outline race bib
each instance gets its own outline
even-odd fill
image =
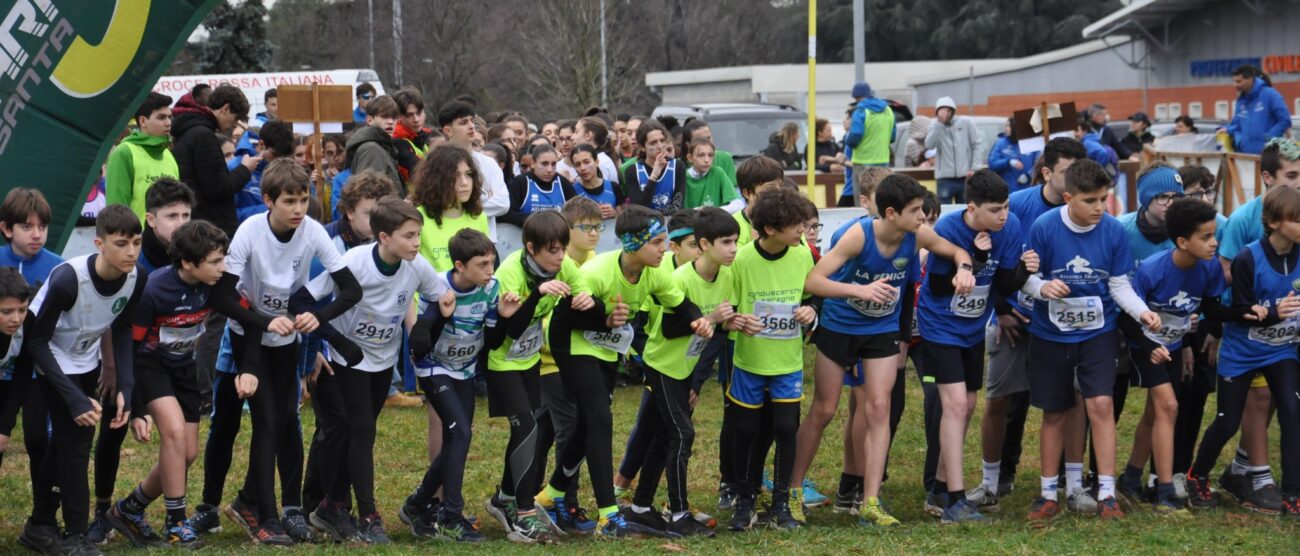
[[[543,332],[542,321],[538,320],[529,326],[513,344],[506,354],[506,360],[514,361],[530,359],[539,352],[543,344]]]
[[[1063,332],[1095,330],[1104,327],[1104,306],[1100,297],[1096,296],[1075,297],[1052,300],[1048,302],[1049,321]]]
[[[1026,311],[1033,311],[1035,300],[1033,297],[1022,292],[1017,292],[1016,297],[1018,304]]]
[[[755,336],[763,338],[781,340],[794,339],[800,337],[800,325],[795,319],[794,313],[797,308],[797,304],[756,301],[754,305],[754,314],[760,321],[763,329]]]
[[[290,294],[289,289],[267,283],[263,283],[260,288],[259,298],[257,302],[264,312],[273,315],[282,316],[287,314]]]
[[[584,331],[583,336],[591,345],[616,352],[620,354],[626,354],[630,348],[633,338],[633,327],[629,324],[625,324],[617,328],[607,331]]]
[[[72,353],[89,353],[92,349],[98,345],[104,333],[102,332],[84,332],[78,335],[73,346]]]
[[[158,347],[166,351],[179,354],[186,353],[193,350],[196,343],[205,330],[205,324],[201,323],[199,325],[180,328],[170,327],[160,327]]]
[[[711,339],[696,335],[692,335],[686,351],[686,357],[698,357],[702,354],[710,340]]]
[[[889,316],[893,315],[901,296],[895,296],[889,303],[881,303],[854,298],[850,298],[846,300],[849,305],[865,316],[876,318]]]
[[[977,318],[984,316],[988,301],[988,296],[990,289],[990,284],[974,287],[972,291],[966,294],[954,294],[951,300],[949,310],[956,316],[967,318]]]
[[[377,317],[372,314],[366,314],[364,319],[357,322],[352,331],[352,336],[358,343],[377,348],[382,348],[388,345],[397,335],[397,329],[401,322],[401,317]]]
[[[474,361],[483,345],[483,333],[481,329],[472,334],[454,334],[444,333],[440,334],[432,355],[436,360],[458,366],[462,366]]]
[[[1159,331],[1153,333],[1150,329],[1143,327],[1143,333],[1147,338],[1161,345],[1170,345],[1180,340],[1191,329],[1191,316],[1177,316],[1162,312],[1157,312],[1163,325]]]
[[[1291,318],[1267,327],[1253,327],[1249,328],[1248,337],[1250,340],[1263,343],[1272,346],[1282,346],[1296,342],[1297,330],[1297,319]]]

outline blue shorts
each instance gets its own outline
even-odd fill
[[[727,392],[728,398],[741,406],[753,409],[762,407],[766,401],[789,403],[797,403],[803,400],[802,383],[802,370],[780,375],[758,375],[736,367],[733,370]]]

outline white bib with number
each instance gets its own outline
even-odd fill
[[[1264,343],[1271,346],[1281,346],[1297,342],[1297,327],[1298,319],[1292,318],[1267,327],[1249,327],[1248,338],[1253,341]]]
[[[583,336],[591,345],[616,352],[620,354],[626,354],[630,348],[633,338],[633,327],[629,324],[625,324],[617,328],[612,329],[608,331],[584,331]]]
[[[169,352],[180,354],[192,351],[199,337],[205,332],[205,324],[201,323],[195,326],[181,327],[159,327],[159,342],[158,347]]]
[[[761,301],[754,301],[754,314],[760,321],[763,329],[755,336],[763,338],[783,340],[798,338],[800,334],[800,327],[794,316],[797,305],[789,303],[777,303]]]
[[[1170,345],[1180,340],[1191,329],[1191,316],[1177,316],[1163,312],[1156,312],[1161,320],[1162,324],[1161,328],[1158,332],[1153,332],[1149,329],[1144,327],[1143,332],[1147,338],[1161,345]]]
[[[954,294],[951,299],[949,310],[956,316],[967,318],[977,318],[984,316],[988,301],[988,296],[990,289],[990,285],[986,284],[981,286],[975,286],[972,291],[966,294]]]
[[[374,348],[382,348],[390,344],[397,335],[397,329],[402,320],[400,316],[387,317],[366,313],[363,318],[358,319],[353,328],[351,336],[357,343]]]
[[[1048,303],[1049,321],[1062,331],[1067,332],[1082,330],[1096,330],[1104,327],[1104,306],[1100,296],[1089,296],[1085,297],[1074,297],[1051,300]]]
[[[1035,300],[1033,297],[1022,292],[1017,292],[1017,301],[1024,310],[1029,311],[1033,311]]]
[[[432,357],[436,360],[458,366],[462,366],[475,360],[483,344],[483,333],[481,329],[472,334],[450,334],[445,332],[439,335]]]
[[[850,298],[846,300],[849,305],[865,316],[876,318],[889,316],[893,314],[901,296],[895,296],[892,300],[886,303],[881,303],[854,298]]]
[[[543,344],[543,332],[542,321],[538,320],[525,329],[519,338],[514,341],[506,355],[506,360],[515,361],[528,359],[537,354],[540,350]]]
[[[689,357],[699,357],[703,352],[710,340],[711,339],[696,335],[692,335],[690,342],[687,347],[686,356]]]

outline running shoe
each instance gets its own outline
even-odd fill
[[[391,544],[391,539],[389,538],[383,525],[381,516],[377,513],[372,513],[365,516],[362,516],[358,522],[357,527],[360,539],[367,544],[372,545],[386,545]]]
[[[668,524],[659,512],[648,509],[640,513],[630,507],[620,511],[624,521],[631,532],[641,535],[668,538],[672,538],[668,531]]]
[[[1000,511],[999,497],[996,493],[990,492],[984,484],[981,484],[966,493],[967,499],[977,506],[978,510],[983,513],[995,513]]]
[[[736,497],[733,509],[733,515],[729,522],[729,530],[738,532],[749,530],[756,523],[757,519],[754,497],[746,496]]]
[[[1282,513],[1284,517],[1293,520],[1300,519],[1300,502],[1295,495],[1286,495],[1282,497]]]
[[[308,516],[311,525],[330,537],[333,541],[341,543],[350,543],[362,540],[356,524],[347,508],[339,504],[327,502],[319,506]]]
[[[1055,518],[1062,512],[1059,503],[1055,500],[1048,500],[1039,496],[1033,502],[1030,508],[1030,512],[1027,519],[1032,525],[1040,527],[1044,525],[1049,521]]]
[[[808,523],[805,513],[804,493],[802,489],[791,489],[788,503],[790,515],[801,525]]]
[[[69,556],[102,556],[103,552],[84,534],[71,535],[63,539],[60,544],[60,552],[54,553]]]
[[[1276,515],[1282,513],[1282,496],[1278,488],[1275,484],[1269,484],[1257,489],[1251,488],[1245,499],[1239,501],[1243,507],[1252,511],[1269,515]]]
[[[199,535],[221,533],[223,530],[220,519],[220,513],[219,508],[206,504],[200,504],[196,509],[196,513],[189,518],[189,523]]]
[[[258,539],[254,531],[258,527],[259,521],[256,511],[243,502],[238,496],[233,501],[224,508],[223,511],[227,518],[238,524],[250,538],[256,542]]]
[[[1116,497],[1112,496],[1097,502],[1097,516],[1102,519],[1113,520],[1123,518],[1125,514],[1120,507]]]
[[[511,526],[508,530],[507,539],[513,542],[524,544],[545,544],[553,542],[553,537],[549,528],[539,516],[537,510],[531,510],[526,512],[518,512]]]
[[[1140,482],[1131,483],[1124,478],[1126,477],[1122,475],[1116,479],[1115,487],[1117,496],[1130,506],[1136,507],[1146,501],[1147,495]]]
[[[860,488],[856,490],[848,493],[842,492],[837,492],[835,498],[832,510],[835,513],[845,513],[856,514],[858,509],[862,503],[862,498],[863,494]]]
[[[33,524],[29,518],[17,540],[23,546],[33,551],[47,555],[60,555],[64,553],[63,543],[57,526],[41,525]]]
[[[260,544],[270,546],[276,546],[289,547],[295,544],[285,531],[278,518],[273,517],[261,522],[258,527],[254,529],[254,539]]]
[[[726,483],[720,483],[718,491],[718,508],[722,511],[732,511],[737,495],[733,487]]]
[[[679,537],[683,538],[696,536],[708,538],[714,538],[716,534],[713,529],[701,523],[692,516],[688,515],[678,519],[669,521],[667,530],[671,536]]]
[[[122,509],[122,502],[117,502],[103,516],[106,522],[125,537],[133,545],[140,548],[147,548],[161,545],[164,541],[152,528],[148,523],[146,517],[143,513],[133,514]]]
[[[1066,505],[1067,509],[1075,513],[1088,514],[1096,514],[1098,511],[1098,503],[1091,493],[1086,489],[1074,492],[1068,496]]]
[[[774,502],[769,513],[769,526],[775,529],[792,530],[800,528],[803,524],[792,514],[791,501],[784,501]]]
[[[1253,490],[1253,485],[1251,479],[1247,476],[1243,474],[1237,474],[1231,473],[1231,467],[1227,467],[1223,472],[1218,479],[1218,485],[1220,490],[1226,493],[1243,506]]]
[[[200,540],[196,531],[188,519],[183,521],[173,523],[167,526],[165,530],[167,543],[174,548],[181,548],[195,550],[203,547],[203,542]]]
[[[398,512],[399,520],[410,528],[413,536],[420,538],[435,538],[441,533],[437,515],[428,507],[423,507],[414,501],[412,497],[408,497]]]
[[[873,497],[865,500],[860,510],[859,524],[880,527],[895,527],[901,525],[901,522],[889,513],[882,505],[879,498]]]
[[[1152,507],[1153,513],[1158,516],[1163,517],[1180,519],[1184,518],[1188,518],[1192,516],[1191,512],[1184,507],[1171,500],[1164,500],[1155,503]]]
[[[300,508],[284,508],[281,522],[286,532],[295,543],[310,543],[315,541],[315,534],[309,526],[307,517]]]
[[[816,485],[811,479],[805,478],[802,483],[803,506],[808,507],[818,507],[829,503],[829,498],[817,490]]]
[[[491,496],[485,504],[485,508],[490,517],[498,521],[506,532],[508,536],[513,532],[517,519],[518,512],[515,500],[504,501],[499,498],[499,494]],[[530,541],[514,541],[529,543]]]
[[[115,534],[114,530],[106,518],[106,512],[96,512],[93,519],[89,525],[85,536],[90,543],[101,546],[106,544]]]
[[[948,500],[948,494],[945,492],[929,492],[924,503],[924,508],[927,513],[935,517],[942,517],[943,513],[947,506]]]
[[[690,516],[700,524],[710,529],[716,528],[718,522],[716,518],[711,515],[700,510],[692,506],[688,511]],[[666,502],[662,508],[662,515],[665,521],[672,522],[672,513]]]
[[[1216,507],[1218,503],[1209,486],[1209,481],[1208,477],[1198,477],[1189,472],[1186,476],[1188,493],[1187,503],[1190,509],[1203,509]]]
[[[974,503],[967,499],[963,499],[945,509],[941,517],[941,524],[972,523],[983,522],[987,522],[988,518],[979,512],[978,507]]]
[[[458,542],[477,543],[487,541],[486,537],[475,528],[463,514],[444,510],[439,517],[437,524],[438,533],[447,538]]]

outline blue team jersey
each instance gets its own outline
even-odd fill
[[[1042,184],[1017,191],[1011,194],[1009,198],[1010,213],[1017,217],[1021,225],[1020,230],[1022,237],[1021,253],[1028,248],[1029,235],[1034,224],[1041,215],[1060,205],[1049,205],[1042,196]],[[1028,316],[1033,310],[1034,302],[1032,298],[1022,293],[1018,293],[1008,300],[1010,305],[1024,315]]]
[[[1217,371],[1220,376],[1235,377],[1280,361],[1297,359],[1296,339],[1298,319],[1294,317],[1267,327],[1253,327],[1231,322],[1225,323]],[[1246,245],[1246,251],[1238,255],[1254,257],[1254,289],[1258,305],[1271,308],[1291,292],[1300,292],[1300,268],[1292,269],[1290,274],[1279,273],[1270,265],[1259,240]]]
[[[612,206],[616,206],[617,204],[612,182],[609,180],[603,180],[602,189],[599,194],[593,194],[587,190],[579,183],[575,182],[574,187],[575,193],[581,196],[589,198],[599,204],[606,204]]]
[[[528,188],[519,211],[526,215],[548,210],[560,211],[565,201],[564,192],[559,175],[554,177],[548,190],[543,190],[540,185],[535,182],[530,175],[525,177]]]
[[[825,300],[820,319],[821,326],[838,333],[856,335],[874,335],[899,332],[899,319],[904,288],[916,282],[919,275],[919,255],[915,235],[907,232],[891,257],[882,254],[877,250],[872,217],[860,217],[841,226],[831,237],[831,249],[852,226],[860,226],[865,237],[861,253],[844,264],[830,279],[840,283],[867,284],[884,278],[899,291],[891,303],[884,304],[853,299],[830,298]]]
[[[47,249],[43,248],[31,258],[24,258],[14,252],[11,245],[2,245],[0,249],[0,266],[17,268],[29,285],[36,286],[45,282],[48,278],[54,267],[64,262],[62,258]]]
[[[1161,318],[1163,325],[1161,332],[1153,332],[1144,328],[1143,332],[1150,340],[1165,346],[1171,351],[1181,347],[1183,336],[1190,331],[1192,315],[1197,315],[1202,299],[1220,297],[1227,287],[1220,262],[1216,260],[1198,260],[1192,268],[1184,270],[1174,264],[1171,249],[1145,258],[1135,272],[1133,283],[1134,290],[1147,304],[1149,309],[1157,313]]]
[[[1140,267],[1141,263],[1156,254],[1170,250],[1175,246],[1171,238],[1159,243],[1152,243],[1142,234],[1138,227],[1137,217],[1141,211],[1134,211],[1122,215],[1116,218],[1123,227],[1128,240],[1130,251],[1134,257],[1136,265]]]
[[[1070,287],[1069,297],[1059,300],[1035,302],[1030,328],[1031,333],[1041,338],[1060,343],[1079,343],[1114,329],[1119,310],[1109,292],[1108,279],[1112,276],[1124,276],[1132,271],[1134,264],[1123,229],[1115,218],[1107,214],[1092,229],[1081,233],[1071,230],[1064,221],[1068,214],[1063,206],[1045,213],[1034,223],[1030,236],[1030,246],[1040,257],[1040,272],[1044,280],[1060,280]]]
[[[1018,218],[1009,213],[1007,222],[1001,230],[989,234],[994,246],[985,262],[975,261],[973,272],[976,282],[975,288],[970,294],[936,297],[931,293],[929,281],[936,275],[953,274],[954,265],[952,261],[934,256],[927,257],[925,276],[919,293],[917,318],[921,339],[950,346],[968,347],[984,340],[983,329],[988,320],[991,290],[995,272],[999,269],[1014,269],[1019,263],[1023,235]],[[966,210],[944,214],[933,228],[938,235],[971,254],[977,252],[973,242],[979,233],[966,224],[963,218]]]
[[[1258,196],[1234,211],[1223,226],[1223,231],[1217,252],[1221,258],[1231,261],[1252,242],[1260,240],[1264,236],[1263,231],[1262,217],[1263,201],[1262,196]]]
[[[656,189],[649,208],[662,212],[671,205],[676,185],[677,174],[676,169],[677,159],[672,159],[668,163],[664,171],[656,185]],[[639,161],[634,164],[639,191],[644,191],[650,180],[650,170],[643,162]]]

